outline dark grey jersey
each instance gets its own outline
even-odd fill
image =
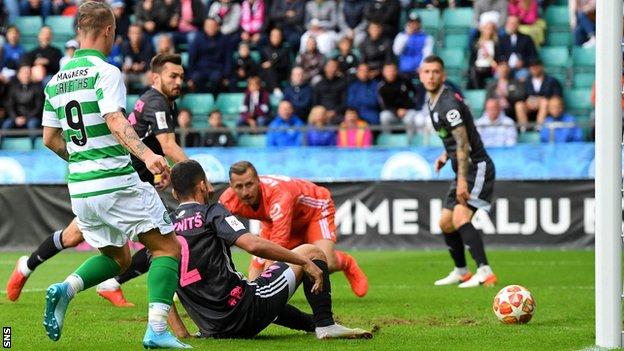
[[[479,134],[475,126],[473,117],[469,109],[463,101],[462,97],[447,87],[443,87],[436,101],[430,101],[429,95],[427,98],[427,104],[433,125],[439,136],[442,140],[447,153],[452,162],[453,171],[457,171],[457,144],[452,134],[452,130],[461,126],[465,126],[468,137],[470,162],[474,164],[480,161],[489,159],[482,142]]]
[[[244,313],[247,304],[251,303],[254,289],[243,279],[243,275],[237,272],[231,257],[230,248],[240,236],[248,232],[241,222],[220,204],[201,205],[197,203],[180,204],[173,216],[175,230],[181,245],[180,279],[177,294],[190,317],[205,335],[226,333],[230,330],[236,330],[240,322],[239,313]]]

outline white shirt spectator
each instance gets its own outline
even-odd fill
[[[475,124],[481,136],[482,141],[485,147],[499,147],[512,146],[517,143],[517,132],[514,120],[504,114],[504,112],[500,112],[496,119],[492,120],[485,112],[482,117],[475,121]]]

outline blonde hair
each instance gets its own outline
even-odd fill
[[[107,26],[112,24],[114,21],[114,16],[111,8],[105,1],[91,0],[92,1],[87,1],[81,4],[78,10],[76,23],[79,31],[83,34],[92,33],[97,34]]]
[[[325,122],[326,112],[327,111],[325,107],[318,105],[319,106],[314,106],[311,110],[308,117],[308,121],[310,125],[314,125],[315,126],[320,122]]]

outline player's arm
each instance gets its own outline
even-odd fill
[[[446,151],[442,151],[444,152],[436,159],[434,166],[435,171],[438,172],[441,170],[448,160],[448,155]]]
[[[51,150],[61,158],[66,161],[68,161],[69,157],[64,138],[62,129],[53,127],[43,126],[43,142],[45,146]]]
[[[161,146],[166,157],[173,161],[175,163],[188,159],[182,148],[176,142],[174,133],[163,133],[161,134],[157,134],[156,137]]]
[[[456,157],[457,159],[457,189],[456,194],[458,202],[463,205],[466,205],[470,195],[468,191],[467,177],[469,166],[469,142],[466,127],[463,125],[459,125],[452,130],[452,135],[457,145]]]

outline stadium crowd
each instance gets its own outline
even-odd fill
[[[593,55],[596,0],[313,0],[309,1],[289,0],[109,0],[117,21],[116,42],[108,61],[122,70],[129,94],[138,95],[151,83],[149,61],[158,52],[182,53],[185,70],[185,93],[206,98],[185,104],[183,96],[178,121],[184,146],[234,146],[240,136],[260,136],[267,146],[330,145],[361,148],[377,144],[392,145],[397,134],[413,143],[432,133],[423,85],[418,80],[417,70],[423,58],[436,52],[447,62],[448,86],[467,99],[487,146],[511,146],[520,141],[565,142],[591,140],[591,91],[594,67],[577,66],[576,56]],[[0,123],[2,130],[29,129],[32,135],[40,128],[44,83],[69,60],[80,45],[60,23],[72,23],[79,0],[0,0]]]

